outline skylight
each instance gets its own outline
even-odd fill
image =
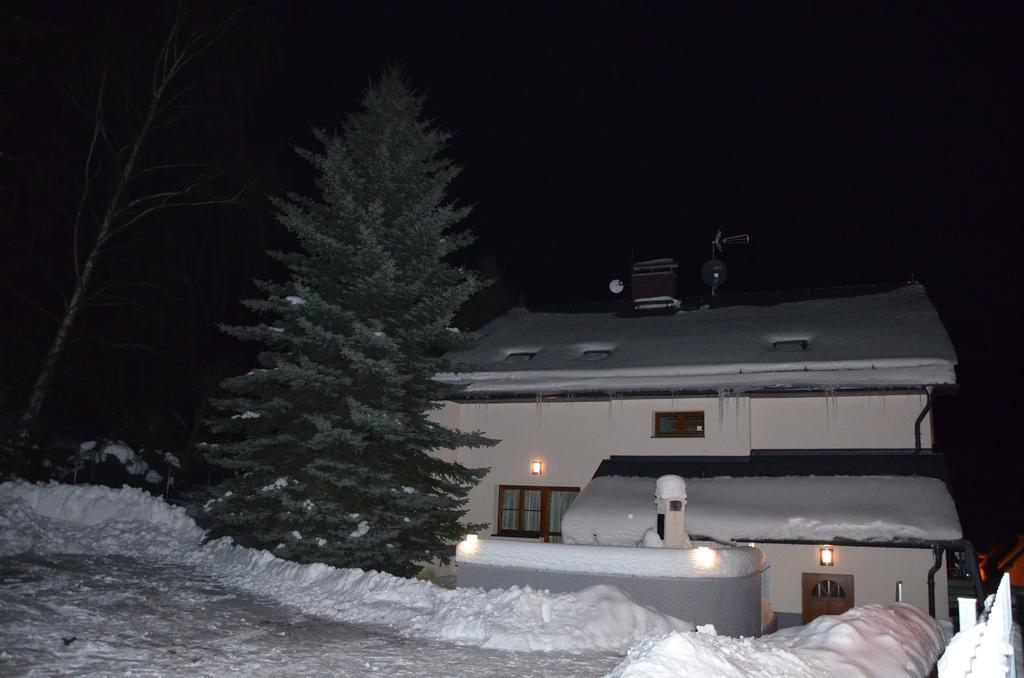
[[[601,350],[585,350],[580,357],[580,360],[587,361],[599,361],[607,359],[612,351],[603,349]]]
[[[525,362],[531,360],[536,354],[536,352],[514,352],[507,355],[504,362]]]

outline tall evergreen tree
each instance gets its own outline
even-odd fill
[[[465,230],[453,230],[470,211],[446,201],[446,191],[459,169],[441,155],[448,136],[422,119],[422,98],[412,92],[400,73],[389,71],[365,93],[362,111],[349,117],[339,134],[315,133],[322,150],[300,152],[318,174],[316,199],[292,194],[275,202],[278,220],[298,239],[299,251],[271,254],[286,267],[291,279],[284,283],[258,282],[263,297],[245,303],[267,320],[254,326],[224,328],[232,337],[265,345],[258,368],[223,383],[232,396],[217,403],[221,416],[210,424],[228,440],[211,448],[209,459],[236,472],[206,507],[214,536],[230,536],[288,559],[413,574],[419,561],[446,560],[459,536],[475,526],[460,525],[468,491],[486,472],[443,460],[432,451],[494,444],[481,435],[442,427],[428,416],[452,391],[432,378],[449,367],[444,353],[469,346],[470,338],[449,327],[457,310],[482,284],[476,276],[447,262],[448,256],[471,241]]]

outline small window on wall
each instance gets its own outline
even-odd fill
[[[704,418],[704,411],[692,411],[690,412],[656,412],[654,416],[654,437],[678,437],[701,438],[705,437]]]
[[[499,486],[497,530],[496,534],[500,536],[540,538],[547,542],[561,542],[561,518],[579,492],[578,487],[503,486]]]

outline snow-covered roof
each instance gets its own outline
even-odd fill
[[[686,479],[688,502],[685,508],[685,529],[689,535],[719,540],[837,541],[893,543],[923,543],[956,541],[963,537],[958,515],[946,485],[939,479],[915,476],[785,476],[781,477],[723,477]],[[594,478],[571,505],[561,520],[564,543],[632,546],[640,542],[646,529],[656,526],[655,478],[608,476]]]
[[[614,313],[574,313],[536,312],[517,307],[482,328],[482,341],[472,349],[452,356],[460,372],[439,376],[443,381],[464,385],[467,394],[506,394],[712,390],[807,389],[878,387],[914,387],[955,383],[956,355],[944,327],[921,284],[910,284],[884,292],[851,296],[834,296],[766,305],[729,305],[664,315],[621,316]],[[603,360],[583,359],[587,351],[609,351]]]

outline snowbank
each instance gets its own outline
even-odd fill
[[[716,549],[646,549],[600,546],[558,544],[490,539],[480,539],[473,543],[461,542],[457,549],[457,559],[459,563],[549,571],[615,575],[673,578],[728,578],[748,576],[765,569],[764,555],[759,549],[747,547]]]
[[[934,478],[902,476],[790,476],[782,477],[724,477],[687,479],[686,532],[722,541],[745,540],[881,541],[953,541],[963,537],[955,505],[944,483]],[[655,478],[613,477],[593,478],[566,512],[561,523],[564,543],[616,546],[634,546],[640,543],[646,530],[656,525]]]
[[[204,533],[181,507],[174,507],[137,488],[114,489],[100,486],[6,482],[0,485],[0,530],[3,534],[0,555],[10,555],[26,551],[76,553],[90,553],[110,555],[125,553],[159,557],[178,552],[199,549]],[[53,520],[71,523],[77,527],[73,530],[55,528]]]
[[[183,511],[137,489],[9,482],[0,484],[0,528],[3,534],[1,556],[22,552],[115,554],[152,558],[194,566],[224,582],[268,596],[309,613],[342,621],[389,626],[401,634],[493,649],[584,652],[599,651],[620,652],[649,636],[693,629],[691,624],[638,605],[614,588],[596,586],[577,593],[553,594],[524,587],[495,591],[476,589],[446,590],[425,582],[354,569],[340,569],[321,564],[303,565],[279,559],[268,552],[238,547],[223,539],[201,545],[203,533]]]
[[[697,633],[673,633],[661,638],[647,640],[629,652],[628,656],[612,674],[612,678],[739,678],[747,676],[785,676],[789,678],[865,678],[879,676],[890,678],[922,678],[929,674],[942,652],[946,639],[938,623],[914,606],[902,602],[885,605],[871,605],[855,608],[839,616],[821,616],[806,626],[789,629],[758,639],[741,639]]]

